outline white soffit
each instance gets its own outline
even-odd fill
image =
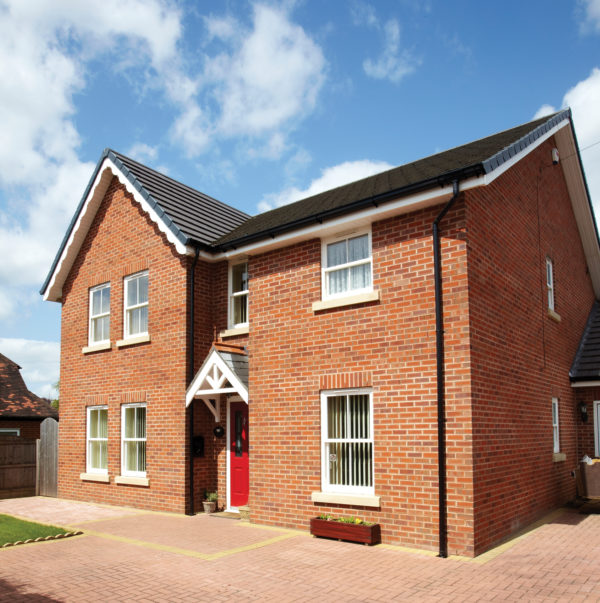
[[[177,239],[156,212],[138,191],[109,158],[105,158],[98,170],[96,177],[64,247],[47,286],[44,292],[44,300],[59,301],[62,296],[62,286],[79,252],[95,216],[113,177],[116,176],[119,181],[140,205],[143,210],[165,235],[167,239],[175,248],[178,253],[183,255],[188,252],[186,246]]]

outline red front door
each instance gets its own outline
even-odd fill
[[[231,507],[237,507],[246,505],[248,501],[249,489],[248,418],[248,405],[244,402],[232,402],[230,405],[230,445],[229,449],[230,463],[230,503]]]

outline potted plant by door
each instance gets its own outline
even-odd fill
[[[218,499],[218,492],[211,492],[205,491],[205,494],[203,502],[204,513],[211,513],[215,512]]]
[[[379,544],[381,541],[381,532],[379,524],[369,523],[354,517],[345,517],[335,518],[329,515],[321,515],[310,520],[310,533],[315,536],[362,543],[369,545]]]

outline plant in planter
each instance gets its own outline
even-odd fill
[[[218,492],[211,492],[205,491],[205,494],[203,502],[204,513],[211,513],[215,512],[218,499]]]
[[[324,514],[310,520],[310,533],[315,536],[362,543],[370,545],[381,543],[381,532],[379,524],[369,523],[365,522],[359,518],[351,517],[345,517],[335,518],[330,515]]]

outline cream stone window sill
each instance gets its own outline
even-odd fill
[[[221,331],[219,334],[220,337],[230,337],[249,334],[249,326],[248,325],[240,327],[233,328]]]
[[[561,462],[566,461],[566,453],[562,453],[558,452],[559,453],[553,453],[553,462]]]
[[[319,492],[311,492],[311,498],[312,502],[321,503],[344,504],[349,505],[373,507],[380,507],[380,496],[358,495],[352,495],[322,492],[318,491]]]
[[[554,321],[558,323],[562,322],[561,321],[561,317],[558,313],[553,310],[549,308],[548,309],[548,316]]]
[[[115,483],[118,484],[128,485],[145,486],[149,486],[149,479],[143,477],[121,476],[115,476]]]
[[[110,478],[108,474],[94,473],[81,473],[79,478],[83,481],[90,481],[106,483],[110,483]]]
[[[150,338],[149,334],[142,335],[131,337],[117,341],[116,344],[118,348],[124,347],[141,343],[150,342]]]
[[[380,300],[380,293],[379,289],[374,291],[347,296],[339,298],[329,299],[312,303],[312,308],[313,312],[316,312],[328,309],[353,305]]]
[[[107,341],[101,343],[88,346],[82,348],[82,353],[87,354],[105,350],[111,349],[111,341]]]

